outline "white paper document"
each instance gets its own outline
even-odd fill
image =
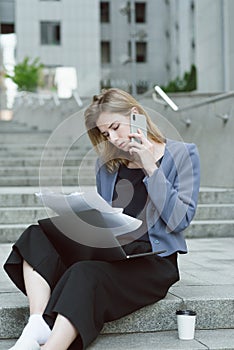
[[[52,210],[59,215],[64,215],[74,213],[76,214],[80,212],[89,210],[94,209],[98,210],[102,215],[107,225],[112,231],[116,236],[124,234],[135,230],[139,228],[142,223],[142,221],[138,219],[134,218],[123,213],[123,208],[114,208],[110,205],[98,194],[96,190],[89,191],[85,192],[74,192],[69,194],[57,193],[49,190],[45,190],[45,191],[34,194],[40,199],[44,205]]]

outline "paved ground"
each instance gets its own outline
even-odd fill
[[[181,275],[181,280],[169,290],[173,293],[181,289],[182,296],[186,290],[190,290],[189,295],[199,293],[200,287],[208,287],[212,286],[212,295],[217,298],[220,294],[234,297],[234,254],[233,250],[234,244],[234,238],[203,238],[201,239],[188,239],[187,242],[189,250],[189,254],[184,255],[180,255],[179,260]],[[0,291],[10,291],[15,288],[8,279],[4,271],[1,268],[0,273]],[[0,262],[2,267],[2,265],[11,248],[11,244],[0,244]],[[201,289],[205,292],[206,288]]]

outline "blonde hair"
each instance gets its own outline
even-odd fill
[[[127,153],[122,151],[122,152],[109,142],[105,136],[100,131],[96,124],[100,114],[104,112],[121,114],[125,116],[130,116],[132,107],[136,107],[139,113],[145,115],[147,123],[147,138],[162,144],[166,140],[156,125],[152,121],[147,113],[137,101],[128,93],[120,89],[114,88],[110,88],[110,89],[102,91],[102,93],[93,97],[93,100],[89,107],[84,112],[86,128],[90,139],[93,145],[105,164],[109,172],[113,172],[117,170],[120,164],[128,164]]]

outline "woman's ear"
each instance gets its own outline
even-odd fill
[[[132,107],[131,109],[131,113],[139,114],[139,112],[137,108],[138,107]]]

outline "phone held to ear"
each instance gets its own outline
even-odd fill
[[[140,129],[147,138],[147,126],[146,119],[145,115],[141,114],[131,113],[130,120],[130,129],[131,133],[135,133],[139,132],[136,130]],[[131,141],[135,141],[140,142],[139,139],[133,138],[132,137]]]

